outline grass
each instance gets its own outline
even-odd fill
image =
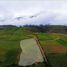
[[[62,53],[58,54],[53,54],[55,53],[51,54],[49,53],[47,56],[49,60],[49,62],[50,62],[52,67],[67,67],[67,54],[66,53],[60,54]]]
[[[67,41],[62,39],[58,39],[57,42],[58,42],[62,45],[66,47],[67,47]]]
[[[0,65],[4,67],[9,64],[14,64],[17,60],[18,52],[20,48],[19,43],[18,41],[0,41],[0,63],[1,61]]]
[[[16,63],[18,54],[19,54],[20,46],[19,45],[21,40],[33,37],[32,33],[30,31],[20,28],[17,29],[17,28],[13,29],[4,29],[0,30],[0,67],[6,67],[8,65]],[[67,51],[65,52],[59,53],[55,53],[51,51],[52,46],[61,46],[61,45],[66,48],[67,48],[67,34],[60,34],[56,33],[58,34],[54,33],[37,33],[37,35],[40,41],[42,47],[48,58],[48,59],[50,62],[52,66],[53,67],[67,67],[66,61],[67,63]],[[43,67],[43,64],[38,64],[40,65],[33,66],[36,67]],[[32,65],[31,67],[33,67]]]
[[[19,29],[4,29],[0,30],[0,67],[6,67],[7,65],[16,64],[14,63],[18,64],[15,62],[19,62],[17,60],[18,53],[19,55],[20,47],[20,41],[24,39],[31,38],[31,37],[26,35],[28,34],[24,32],[23,29],[17,28]]]
[[[59,53],[52,51],[52,47],[55,46],[53,47],[58,46],[56,47],[61,46],[65,49],[66,48],[67,48],[67,34],[60,34],[56,33],[58,34],[54,33],[47,33],[49,34],[45,33],[38,33],[38,35],[40,42],[45,54],[46,54],[47,57],[52,67],[67,67],[67,50],[66,51],[62,51],[62,53]],[[62,49],[60,48],[59,48],[60,50]],[[55,50],[54,48],[53,50]]]

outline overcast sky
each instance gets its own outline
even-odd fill
[[[65,14],[66,16],[67,12],[67,1],[63,0],[0,0],[0,15],[11,16],[25,15],[27,16],[30,15],[37,13],[41,11],[46,11],[44,12],[50,11],[51,12]]]
[[[66,19],[67,19],[67,1],[66,0],[0,0],[0,17],[8,17],[9,16],[9,17],[18,17],[18,16],[31,16],[41,12],[44,12],[44,15],[48,14],[47,15],[55,14],[56,16],[56,18],[62,21],[62,18],[64,22],[64,24],[67,24],[67,20]],[[52,23],[54,24],[53,22]],[[61,24],[61,23],[59,22]],[[46,17],[46,16],[45,17]],[[64,19],[63,18],[64,18]],[[55,20],[56,20],[56,19]],[[65,21],[64,20],[65,20]],[[63,22],[62,23],[63,23]]]

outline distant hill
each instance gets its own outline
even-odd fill
[[[61,25],[26,25],[23,27],[30,29],[33,33],[33,31],[35,32],[39,32],[52,33],[67,33],[67,26]]]
[[[0,29],[7,28],[16,28],[16,26],[12,25],[0,25]]]
[[[26,30],[29,31],[34,32],[38,32],[41,33],[39,32],[46,33],[63,33],[67,34],[67,26],[61,25],[24,25],[23,27],[21,26],[20,28],[22,28]],[[13,25],[0,25],[0,29],[4,29],[15,28],[19,28],[19,27]]]

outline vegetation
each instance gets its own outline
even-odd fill
[[[65,26],[52,26],[48,25],[44,26],[45,25],[41,25],[39,26],[26,26],[22,27],[10,26],[4,26],[6,27],[2,26],[0,28],[0,67],[8,67],[6,66],[11,67],[8,65],[17,64],[18,62],[18,58],[17,58],[19,55],[20,50],[20,46],[19,45],[21,40],[33,37],[33,34],[36,34],[38,37],[41,44],[42,49],[43,47],[44,52],[48,59],[48,60],[52,66],[53,67],[67,67],[67,63],[66,65],[67,59],[67,33],[66,35],[67,31],[67,27]],[[42,66],[44,67],[44,65],[40,63],[40,64],[33,67],[36,67],[42,67]],[[32,65],[31,67],[32,67],[34,66]],[[58,31],[56,30],[59,29]]]
[[[25,30],[23,33],[23,29],[19,28],[3,28],[1,29],[0,30],[0,67],[5,67],[9,65],[16,64],[17,64],[18,60],[17,62],[18,58],[16,57],[20,55],[17,54],[19,54],[20,48],[20,42],[22,39],[26,39],[31,37],[26,35],[29,33],[25,33]]]
[[[52,67],[67,67],[67,62],[66,64],[67,60],[67,34],[60,34],[56,33],[58,34],[54,33],[39,33],[36,35],[38,35],[40,42],[46,56],[47,56],[48,60],[50,63]]]
[[[39,32],[46,33],[67,33],[67,26],[59,25],[26,25],[23,27],[30,29],[30,31],[34,32],[32,31],[36,32],[38,32],[41,33]]]

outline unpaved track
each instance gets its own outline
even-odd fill
[[[37,43],[37,44],[39,47],[44,60],[45,67],[52,67],[48,60],[48,59],[45,52],[44,53],[42,46],[41,48],[41,44],[39,40],[37,35],[34,36],[34,37]]]
[[[35,37],[35,39],[37,43],[37,44],[40,49],[42,55],[45,60],[45,62],[48,62],[43,50],[41,46],[40,47],[40,43],[38,39],[38,38]]]

